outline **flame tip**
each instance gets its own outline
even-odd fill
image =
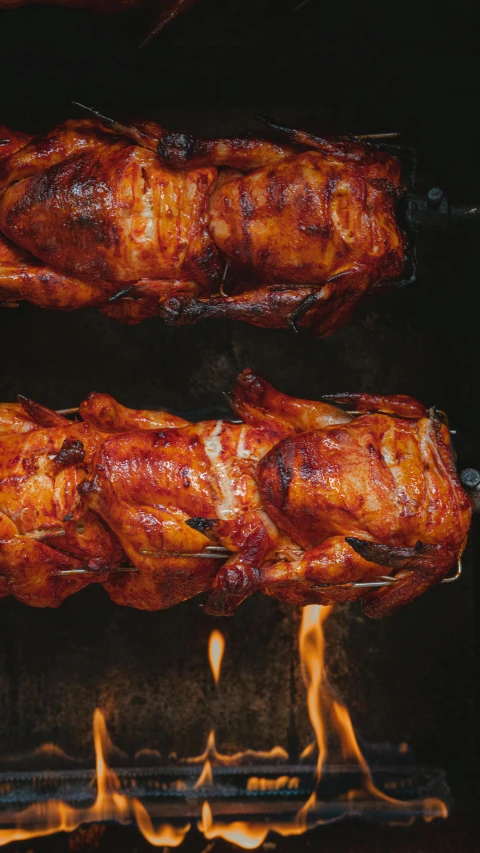
[[[218,629],[214,629],[210,634],[208,648],[208,655],[213,678],[217,686],[220,679],[220,674],[225,648],[225,640],[223,634]]]

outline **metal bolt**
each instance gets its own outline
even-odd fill
[[[475,469],[471,468],[467,468],[461,472],[460,477],[462,484],[468,489],[474,489],[478,487],[480,483],[480,472]]]
[[[431,206],[438,206],[442,200],[444,194],[440,187],[434,187],[429,190],[427,194],[428,202]]]

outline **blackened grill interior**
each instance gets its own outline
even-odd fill
[[[401,143],[413,146],[418,158],[417,188],[440,185],[453,203],[480,200],[480,181],[472,141],[478,120],[472,107],[479,92],[478,65],[465,74],[465,42],[459,63],[455,59],[455,26],[469,32],[460,7],[445,33],[437,20],[412,3],[402,6],[392,32],[379,2],[369,9],[310,2],[292,18],[291,3],[205,0],[142,53],[135,47],[145,27],[145,14],[104,19],[46,7],[24,8],[2,17],[2,66],[9,82],[2,88],[2,121],[20,129],[43,130],[72,113],[71,100],[80,100],[112,115],[133,114],[154,118],[173,128],[209,135],[258,127],[253,116],[258,112],[290,122],[307,114],[354,132],[403,131]],[[1,400],[22,393],[55,408],[74,406],[91,390],[106,391],[131,406],[164,406],[178,412],[217,407],[239,370],[250,365],[287,392],[309,397],[348,389],[413,394],[449,413],[461,467],[479,467],[478,317],[472,309],[471,293],[477,285],[478,241],[476,226],[453,225],[449,232],[423,232],[418,243],[416,283],[379,294],[340,333],[328,340],[219,322],[213,327],[166,328],[153,318],[132,329],[118,326],[92,310],[59,315],[22,304],[18,309],[0,312]],[[195,600],[161,613],[143,613],[115,607],[99,589],[89,588],[64,603],[58,611],[36,611],[9,600],[0,603],[0,756],[21,756],[49,740],[86,762],[92,758],[91,715],[96,704],[105,709],[113,742],[131,756],[145,747],[185,755],[199,754],[213,725],[222,750],[283,744],[293,758],[311,738],[296,648],[298,613],[260,597],[245,603],[235,619],[218,622],[204,615]],[[352,821],[324,827],[298,839],[274,839],[279,851],[304,851],[323,844],[330,851],[472,851],[473,845],[474,770],[473,561],[479,528],[474,524],[460,583],[438,588],[386,622],[368,623],[354,605],[339,607],[326,625],[329,679],[350,709],[357,733],[368,744],[409,742],[421,764],[445,771],[453,801],[449,820],[397,828]],[[205,656],[211,628],[220,627],[228,641],[220,690],[215,689]],[[151,850],[134,829],[109,827],[99,839],[100,850]],[[67,837],[16,843],[14,850],[67,851]],[[194,834],[183,849],[203,851],[207,842]]]

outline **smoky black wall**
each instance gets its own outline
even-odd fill
[[[460,5],[449,22],[422,3],[386,11],[381,5],[309,3],[293,14],[290,0],[204,0],[144,50],[136,47],[150,20],[147,12],[104,18],[41,6],[0,15],[1,62],[0,121],[21,129],[39,131],[76,112],[70,102],[76,99],[114,116],[136,114],[205,135],[259,128],[254,117],[257,112],[290,120],[309,115],[354,132],[398,131],[417,150],[419,187],[441,185],[452,202],[480,202],[480,177],[477,161],[479,65],[470,52],[468,18]],[[12,401],[19,392],[54,408],[74,406],[91,390],[107,391],[129,406],[164,407],[185,413],[220,406],[238,371],[250,365],[284,391],[306,397],[348,389],[414,395],[449,412],[461,465],[480,465],[477,306],[478,228],[458,225],[444,232],[420,234],[417,284],[379,295],[357,314],[350,326],[328,340],[225,323],[172,330],[154,318],[134,328],[122,327],[91,310],[62,315],[26,306],[0,312],[0,399]],[[130,753],[146,746],[183,755],[201,751],[212,724],[222,748],[286,746],[295,753],[310,737],[297,658],[298,613],[264,598],[247,602],[235,618],[219,625],[228,642],[220,691],[214,689],[206,660],[207,638],[214,624],[193,601],[165,613],[146,614],[115,607],[101,589],[89,588],[54,611],[35,611],[9,599],[0,603],[0,755],[18,753],[51,739],[79,757],[91,751],[90,716],[97,703],[106,710],[113,740]],[[420,761],[446,768],[457,807],[450,824],[458,835],[435,833],[435,850],[471,851],[469,781],[476,768],[473,757],[473,535],[461,583],[436,589],[384,623],[368,622],[356,606],[339,607],[327,625],[329,678],[350,709],[357,730],[366,741],[410,742]],[[380,850],[405,850],[405,830],[391,831]],[[374,849],[368,828],[356,829],[357,836]],[[353,850],[353,840],[341,831],[345,849]]]

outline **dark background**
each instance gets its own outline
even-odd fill
[[[136,48],[152,17],[147,11],[106,18],[42,6],[0,14],[2,88],[0,122],[21,129],[39,131],[75,113],[70,101],[80,101],[117,116],[135,114],[207,135],[256,127],[256,112],[292,120],[308,115],[353,132],[397,131],[417,150],[419,188],[440,184],[452,202],[480,202],[480,176],[477,164],[480,64],[473,50],[473,29],[466,6],[460,3],[444,17],[434,4],[330,4],[315,0],[293,13],[291,0],[204,0],[143,50]],[[0,312],[0,399],[12,400],[21,392],[51,407],[74,406],[91,390],[107,391],[129,406],[165,407],[184,412],[222,406],[222,394],[246,365],[259,370],[283,391],[307,397],[348,389],[412,394],[449,412],[461,465],[480,466],[477,309],[478,225],[462,226],[418,236],[418,283],[376,296],[341,333],[328,340],[225,323],[172,330],[154,319],[133,328],[122,327],[91,310],[67,314],[45,312],[28,305]],[[129,753],[146,746],[183,755],[201,751],[212,722],[217,726],[219,744],[226,749],[282,743],[294,752],[309,739],[295,640],[299,615],[265,598],[246,602],[235,618],[219,625],[228,642],[220,693],[214,691],[206,662],[207,635],[216,622],[204,616],[195,600],[165,613],[147,614],[116,607],[100,589],[90,588],[65,602],[58,611],[35,611],[8,599],[0,603],[0,755],[18,754],[51,739],[79,758],[91,752],[90,719],[96,703],[105,709],[114,741]],[[420,762],[446,769],[454,800],[452,815],[446,822],[385,830],[359,823],[323,828],[303,839],[278,841],[279,850],[369,851],[467,853],[473,849],[478,770],[475,753],[474,612],[473,558],[477,523],[465,559],[465,576],[459,584],[440,587],[382,624],[364,619],[356,606],[339,608],[327,624],[329,679],[350,708],[355,726],[365,741],[410,742]],[[148,849],[133,830],[107,830],[104,849]],[[14,845],[13,849],[66,850],[66,838]],[[203,850],[202,840],[192,837],[182,849]]]

